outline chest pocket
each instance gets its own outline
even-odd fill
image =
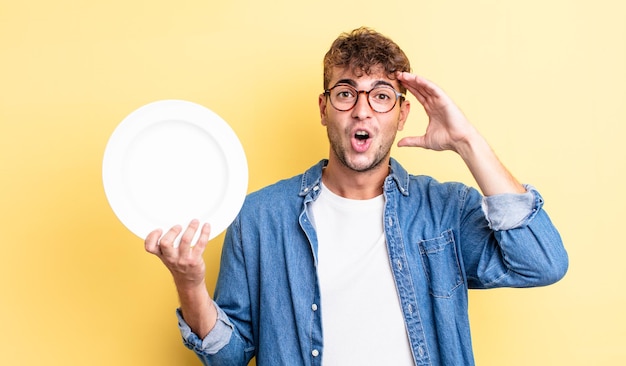
[[[429,282],[429,288],[431,295],[435,297],[446,298],[451,297],[455,289],[459,287],[463,282],[463,278],[461,274],[461,269],[452,231],[447,229],[441,236],[431,239],[421,240],[418,244],[424,270]]]

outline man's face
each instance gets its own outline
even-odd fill
[[[330,145],[330,154],[329,159],[337,162],[354,171],[363,172],[373,169],[388,161],[391,147],[395,139],[397,131],[402,129],[408,115],[410,105],[408,101],[401,102],[399,98],[394,108],[385,113],[380,113],[373,110],[368,103],[367,96],[360,92],[356,105],[348,111],[340,111],[334,108],[327,96],[321,95],[319,99],[319,103],[322,125],[326,126]],[[332,71],[332,76],[329,83],[329,89],[338,84],[349,84],[359,91],[368,91],[378,85],[391,85],[395,90],[399,90],[399,82],[388,78],[381,68],[369,75],[364,74],[356,76],[350,68],[341,68],[335,67]]]

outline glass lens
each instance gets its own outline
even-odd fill
[[[391,110],[394,106],[396,102],[396,93],[394,89],[390,87],[384,86],[379,86],[374,88],[370,91],[368,96],[370,105],[375,111],[383,113]]]
[[[334,107],[340,110],[345,111],[351,109],[356,103],[358,94],[357,90],[352,87],[348,85],[344,85],[340,84],[331,89],[330,94],[330,98],[332,103]]]

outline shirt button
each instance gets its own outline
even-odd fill
[[[312,304],[311,308],[312,308],[313,311],[317,311],[318,309],[318,308],[317,304]]]
[[[396,263],[398,270],[402,270],[403,267],[402,262],[399,258],[396,262]]]
[[[423,357],[424,355],[424,350],[422,346],[419,346],[418,349],[418,353],[420,357]]]
[[[312,356],[314,357],[318,357],[319,355],[319,351],[316,349],[315,348],[312,352]]]

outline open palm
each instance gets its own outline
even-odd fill
[[[405,137],[398,142],[398,146],[409,146],[420,147],[439,151],[446,150],[458,151],[459,144],[463,143],[475,130],[452,100],[437,86],[433,83],[419,76],[404,72],[398,74],[398,79],[417,99],[422,105],[429,118],[429,122],[425,134],[420,136]]]

